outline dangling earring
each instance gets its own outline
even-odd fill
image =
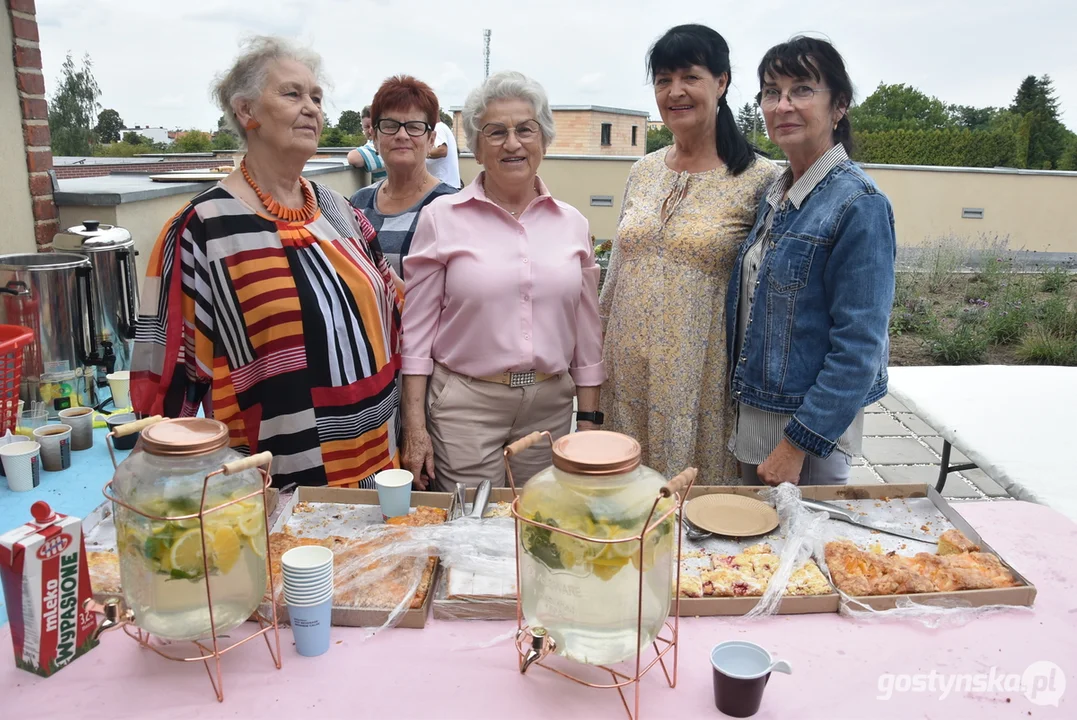
[[[261,126],[260,122],[255,119],[252,116],[245,125],[245,130],[250,131],[255,130]]]

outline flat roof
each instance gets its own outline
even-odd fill
[[[128,173],[94,177],[58,179],[54,198],[57,206],[112,206],[174,195],[192,195],[216,182],[157,182],[150,180],[149,175],[154,173],[149,165],[146,174]],[[308,162],[302,174],[307,177],[330,173],[351,171],[351,167],[344,161],[333,159],[319,159]]]
[[[587,111],[647,117],[649,118],[649,112],[645,111],[596,105],[550,105],[552,111]],[[463,106],[451,106],[450,111],[455,112],[462,111]]]

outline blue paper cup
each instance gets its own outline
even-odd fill
[[[409,513],[411,488],[414,477],[410,471],[401,469],[391,469],[380,472],[375,475],[375,481],[382,513],[384,519],[406,515]]]
[[[326,653],[329,648],[330,638],[332,595],[331,592],[328,597],[318,604],[296,604],[288,603],[289,616],[297,652],[300,656],[313,657]]]

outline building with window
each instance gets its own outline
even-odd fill
[[[613,157],[642,157],[645,153],[649,113],[644,111],[598,106],[566,106],[551,106],[556,128],[557,136],[547,153],[553,155]],[[461,152],[469,152],[460,121],[461,108],[453,107],[454,131]]]

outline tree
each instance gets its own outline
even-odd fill
[[[439,109],[439,115],[440,121],[451,129],[453,126],[453,119],[452,115],[448,113],[443,109]]]
[[[908,130],[921,130],[940,129],[954,126],[953,119],[946,105],[936,98],[928,96],[915,88],[903,84],[889,85],[881,83],[874,92],[858,105],[852,108],[849,113],[853,128],[860,132],[871,132],[903,129]]]
[[[113,143],[120,141],[120,132],[124,126],[124,122],[115,109],[104,109],[98,116],[98,121],[94,131],[99,142],[104,143]]]
[[[123,134],[122,141],[124,143],[132,145],[136,145],[151,144],[152,141],[147,137],[132,131],[128,131]]]
[[[214,135],[212,142],[212,150],[234,150],[239,148],[239,143],[237,138],[230,132],[226,130],[220,130]]]
[[[751,136],[754,132],[761,131],[765,132],[765,124],[759,106],[753,103],[746,103],[737,110],[736,119],[737,124],[742,133],[746,136]]]
[[[1069,140],[1058,164],[1058,170],[1077,171],[1077,134],[1071,134]]]
[[[89,155],[93,138],[93,122],[100,106],[98,102],[100,90],[92,73],[92,62],[88,54],[84,56],[81,69],[77,69],[69,52],[63,64],[59,86],[49,103],[49,126],[52,139],[52,151],[55,156]]]
[[[212,142],[209,135],[210,134],[194,129],[185,132],[181,137],[177,138],[173,144],[174,151],[178,153],[191,153],[208,152],[212,150]]]
[[[341,115],[336,125],[344,134],[357,134],[362,132],[362,123],[360,113],[353,110],[344,110]]]
[[[999,120],[1001,116],[1007,114],[1006,110],[1000,108],[990,107],[978,108],[971,106],[963,106],[951,105],[948,110],[956,126],[973,130],[987,130],[992,128]]]
[[[666,126],[655,128],[649,128],[647,132],[646,147],[646,152],[650,153],[673,143],[673,139],[671,131]]]
[[[323,130],[322,134],[319,140],[319,147],[341,147],[345,146],[344,135],[340,128],[325,126]]]
[[[1009,110],[1022,119],[1019,131],[1020,155],[1024,155],[1024,163],[1021,167],[1050,169],[1057,166],[1066,148],[1069,132],[1059,119],[1058,101],[1054,94],[1052,82],[1048,74],[1039,78],[1029,75],[1021,82]],[[1027,153],[1023,152],[1027,140]]]

